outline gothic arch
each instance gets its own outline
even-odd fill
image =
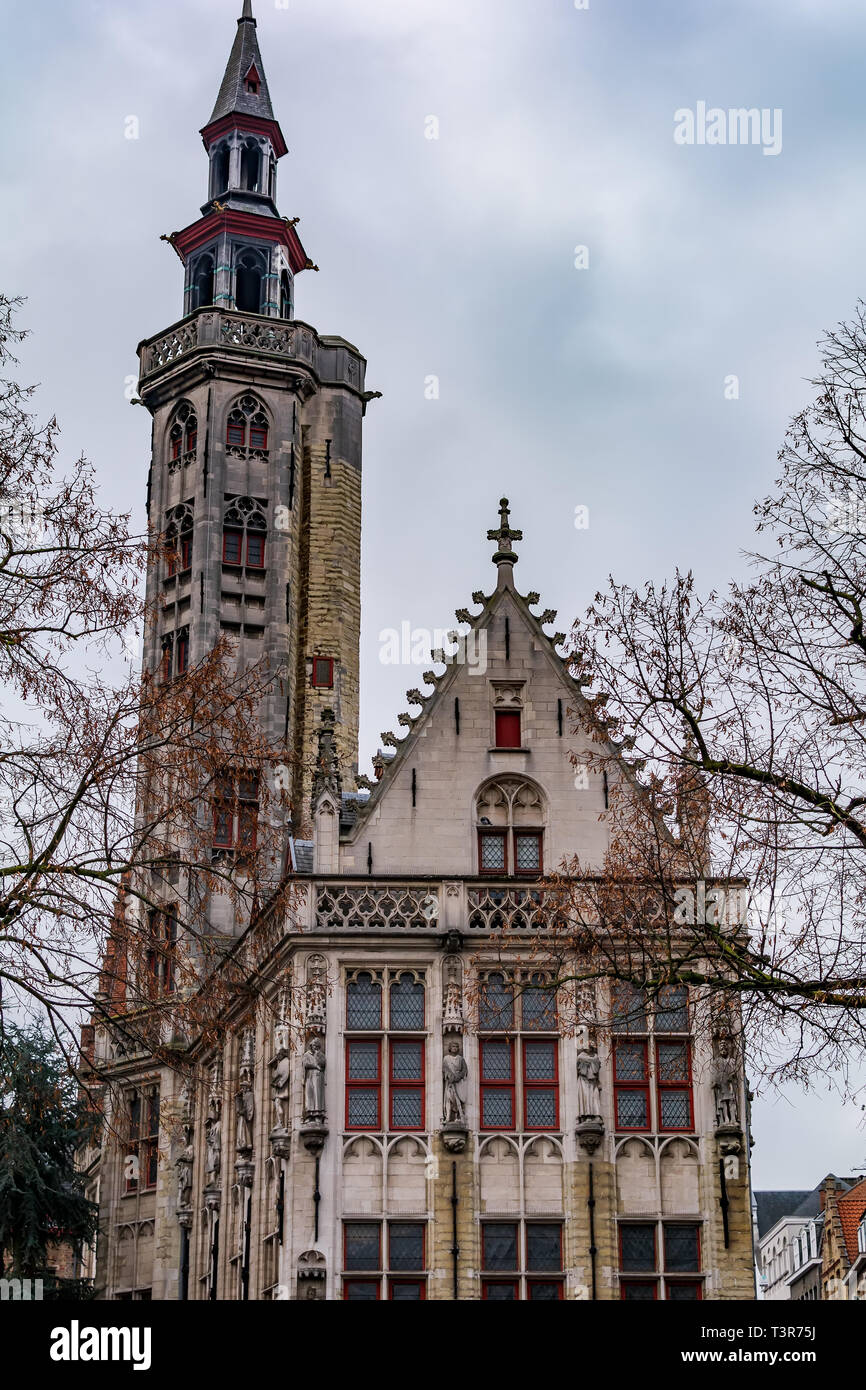
[[[271,427],[270,414],[263,402],[253,393],[244,393],[233,401],[227,410],[225,439],[227,454],[231,457],[246,459],[254,458],[264,460],[268,458]]]
[[[166,430],[166,438],[165,443],[167,464],[169,472],[175,472],[181,465],[186,466],[195,461],[197,448],[198,432],[197,416],[193,404],[185,398],[177,406],[170,416]]]
[[[235,308],[242,312],[260,314],[263,310],[263,298],[268,266],[266,254],[261,250],[249,246],[237,248],[235,255]]]

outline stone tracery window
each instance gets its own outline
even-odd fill
[[[166,572],[168,578],[172,578],[178,573],[182,574],[190,569],[192,556],[193,534],[193,502],[189,501],[170,509],[166,514],[165,540]]]
[[[544,805],[541,792],[534,784],[520,777],[500,777],[487,782],[476,797],[477,854],[478,874],[487,876],[538,876],[543,870]]]
[[[417,1131],[425,1128],[425,1038],[405,1036],[409,1033],[421,1033],[425,1026],[425,989],[423,976],[411,970],[387,971],[387,981],[382,971],[358,970],[349,974],[346,986],[346,1129],[356,1130]]]
[[[199,256],[193,264],[190,280],[190,296],[189,311],[191,312],[199,308],[212,306],[214,301],[214,288],[215,262],[213,254],[206,252]]]
[[[189,402],[183,401],[175,412],[168,436],[168,464],[169,472],[175,472],[181,465],[186,466],[195,462],[197,446],[197,417],[193,408]]]
[[[247,394],[240,398],[227,416],[226,433],[226,444],[227,452],[230,457],[245,459],[254,458],[265,460],[268,456],[270,426],[268,417],[256,396]]]
[[[267,529],[263,502],[249,497],[229,498],[224,518],[223,537],[223,565],[259,570],[264,570]]]

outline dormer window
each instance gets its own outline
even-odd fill
[[[524,696],[525,686],[524,682],[494,681],[490,683],[492,688],[493,722],[493,748],[498,749],[521,749],[523,745],[523,718],[525,701]]]
[[[260,88],[260,77],[254,65],[252,65],[245,76],[244,83],[245,91],[252,95],[258,95]]]

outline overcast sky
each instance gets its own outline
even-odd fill
[[[517,577],[522,590],[538,589],[565,631],[609,572],[632,584],[690,566],[706,588],[741,571],[754,498],[769,487],[787,418],[806,400],[820,332],[848,314],[866,287],[862,77],[866,55],[866,12],[860,0],[612,0],[460,0],[253,0],[271,96],[291,151],[280,167],[279,200],[321,271],[298,277],[297,317],[357,344],[368,359],[368,387],[384,393],[368,410],[365,443],[362,675],[362,769],[421,672],[379,662],[382,629],[450,627],[454,610],[493,580],[485,534],[505,493],[525,534]],[[27,296],[24,379],[42,382],[42,408],[58,412],[67,456],[85,451],[100,471],[106,501],[143,515],[150,421],[124,397],[138,341],[177,321],[182,311],[182,267],[161,236],[191,223],[206,195],[206,159],[197,133],[210,114],[235,30],[239,0],[46,0],[7,12],[0,68],[3,289]],[[795,1093],[756,1104],[755,1186],[810,1187],[828,1171],[844,1173],[866,1160],[860,1108]],[[766,156],[760,147],[675,144],[674,111],[707,106],[781,109],[781,152]],[[575,507],[589,507],[589,529],[574,529]],[[425,400],[425,378],[439,377],[439,400]],[[575,247],[587,247],[589,267],[575,269]],[[139,139],[125,139],[129,115],[139,118]],[[738,377],[739,399],[726,399],[725,380]]]

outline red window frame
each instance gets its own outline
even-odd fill
[[[404,1287],[410,1286],[418,1289],[418,1301],[426,1301],[426,1279],[420,1279],[388,1278],[388,1300],[394,1300],[394,1288],[399,1286]]]
[[[511,1301],[509,1300],[491,1300],[489,1293],[490,1287],[511,1287],[514,1293],[514,1301],[519,1301],[520,1283],[519,1279],[486,1279],[482,1281],[482,1301]]]
[[[678,1275],[682,1277],[684,1282],[694,1282],[694,1275],[702,1269],[702,1231],[700,1223],[688,1221],[668,1221],[662,1223],[662,1251],[664,1258],[665,1273],[668,1274],[667,1263],[667,1243],[666,1238],[667,1232],[671,1227],[682,1226],[694,1230],[696,1239],[697,1270],[670,1271],[671,1282],[680,1282]]]
[[[170,457],[172,461],[178,460],[181,456],[184,431],[180,425],[176,425],[171,429],[170,440]]]
[[[633,1221],[631,1222],[620,1222],[618,1226],[617,1239],[620,1271],[623,1278],[628,1279],[633,1275],[637,1276],[636,1282],[649,1282],[642,1279],[643,1274],[654,1275],[658,1271],[659,1263],[659,1243],[658,1224],[654,1221]],[[651,1229],[653,1234],[653,1256],[652,1265],[645,1270],[625,1270],[623,1255],[623,1231],[636,1226]]]
[[[377,1235],[377,1261],[375,1266],[371,1266],[366,1273],[366,1277],[362,1278],[361,1282],[373,1282],[369,1275],[382,1273],[382,1221],[374,1221],[355,1220],[343,1222],[343,1270],[347,1271],[348,1262],[347,1257],[347,1241],[349,1226],[362,1226],[375,1230]],[[352,1270],[348,1277],[354,1277],[356,1272]]]
[[[496,710],[494,714],[495,748],[522,748],[521,735],[522,731],[521,722],[521,710]]]
[[[243,530],[236,528],[224,528],[223,533],[222,564],[241,567],[243,559]],[[229,558],[229,548],[228,543],[231,538],[232,544],[232,553],[235,554],[235,542],[237,558]]]
[[[512,860],[514,876],[537,876],[543,873],[543,832],[539,830],[528,830],[513,828]],[[538,866],[531,868],[520,868],[518,864],[517,841],[519,837],[536,839],[538,849]]]
[[[702,1301],[703,1297],[703,1281],[695,1279],[666,1278],[665,1285],[665,1299],[668,1301],[679,1301],[671,1299],[670,1291],[672,1287],[689,1288],[695,1290],[695,1301]]]
[[[552,1275],[545,1278],[535,1277],[527,1279],[526,1283],[527,1289],[527,1301],[532,1301],[531,1291],[534,1287],[543,1286],[551,1286],[557,1289],[556,1300],[560,1301],[564,1298],[563,1287],[564,1279]]]
[[[249,853],[255,849],[257,837],[258,805],[258,774],[235,773],[219,778],[217,792],[213,804],[214,829],[213,848],[229,848],[236,847]]]
[[[489,829],[485,827],[478,830],[478,871],[480,876],[502,877],[508,875],[508,830]],[[492,839],[497,838],[501,841],[503,848],[503,867],[484,868],[482,842],[485,837]]]
[[[312,658],[311,683],[312,688],[333,688],[334,682],[334,658],[315,656]],[[322,679],[322,668],[325,668],[325,678]]]
[[[530,1091],[554,1091],[555,1122],[552,1128],[558,1131],[560,1108],[558,1061],[558,1044],[554,1039],[531,1038],[523,1038],[521,1049],[523,1098],[523,1112],[524,1130],[534,1132],[550,1132],[552,1126],[542,1125],[530,1125],[529,1120],[529,1107],[528,1103]],[[528,1079],[526,1059],[528,1048],[550,1047],[553,1055],[553,1079],[540,1081]]]
[[[628,1278],[620,1281],[620,1299],[627,1301],[628,1297],[627,1289],[635,1287],[648,1288],[652,1290],[652,1301],[657,1301],[659,1297],[658,1284],[658,1280]]]
[[[487,1265],[487,1254],[486,1241],[488,1230],[495,1226],[500,1227],[506,1226],[514,1228],[515,1271],[520,1269],[521,1249],[521,1227],[522,1223],[518,1220],[508,1220],[502,1221],[481,1221],[481,1254],[482,1270],[491,1275],[489,1282],[507,1283],[512,1282],[509,1277],[510,1271],[506,1270],[502,1271],[504,1277],[500,1279],[495,1277],[498,1272]]]
[[[659,1132],[691,1132],[694,1128],[694,1104],[692,1078],[691,1053],[690,1042],[686,1039],[667,1036],[655,1038],[655,1074],[657,1097]],[[688,1098],[689,1120],[687,1125],[672,1126],[662,1124],[662,1094],[667,1091],[686,1092]],[[687,1079],[683,1081],[662,1080],[659,1053],[661,1047],[681,1047],[685,1049]]]
[[[179,553],[176,549],[175,554],[179,559],[179,566],[181,571],[187,570],[191,567],[192,547],[192,536],[191,532],[185,532],[180,535],[180,542]]]
[[[425,1039],[401,1038],[389,1039],[388,1054],[389,1061],[388,1076],[388,1084],[389,1088],[388,1103],[389,1132],[422,1132],[426,1127],[426,1074]],[[394,1118],[394,1095],[402,1091],[420,1091],[421,1111],[420,1124],[411,1126],[396,1124]],[[395,1046],[416,1046],[420,1056],[420,1080],[394,1079],[394,1054]]]
[[[229,417],[226,428],[226,444],[231,447],[246,447],[246,421],[234,421]],[[233,435],[239,436],[233,439]]]
[[[367,1036],[346,1039],[345,1068],[346,1074],[345,1125],[347,1131],[356,1132],[379,1132],[382,1127],[382,1039]],[[376,1125],[354,1125],[350,1123],[349,1114],[351,1093],[358,1090],[376,1091]],[[376,1046],[376,1077],[372,1079],[350,1079],[350,1050],[355,1045]],[[380,1260],[381,1258],[381,1232],[380,1234]]]
[[[262,426],[253,422],[250,426],[249,434],[250,448],[265,451],[268,449],[268,437],[269,431],[266,425]]]
[[[350,1301],[350,1288],[360,1285],[367,1285],[375,1287],[375,1301],[381,1301],[381,1277],[344,1277],[342,1282],[343,1286],[343,1301]]]
[[[549,1221],[528,1219],[524,1222],[525,1266],[528,1274],[538,1282],[553,1282],[557,1277],[562,1275],[563,1267],[563,1223],[555,1220]],[[558,1263],[555,1269],[548,1270],[530,1268],[529,1257],[529,1232],[534,1227],[543,1226],[556,1227],[558,1235]]]
[[[614,1113],[615,1131],[620,1132],[646,1132],[652,1128],[648,1045],[645,1039],[630,1037],[615,1039],[613,1053],[614,1081]],[[642,1092],[645,1099],[646,1125],[626,1125],[619,1122],[618,1096],[621,1092]],[[642,1081],[620,1080],[618,1074],[618,1059],[620,1048],[641,1048],[643,1055],[644,1077]]]
[[[496,1037],[480,1039],[480,1128],[486,1132],[513,1131],[516,1127],[516,1115],[514,1042],[511,1038]],[[488,1125],[484,1123],[485,1094],[489,1091],[505,1091],[509,1094],[510,1114],[510,1122],[507,1126],[499,1125]],[[510,1078],[505,1080],[490,1080],[485,1077],[485,1055],[488,1048],[494,1046],[501,1048],[504,1044],[508,1048],[510,1067]]]
[[[173,992],[175,987],[174,972],[178,920],[176,909],[152,909],[149,919],[150,938],[145,959],[149,997],[154,998]]]
[[[422,1239],[421,1262],[417,1270],[405,1270],[405,1279],[402,1271],[394,1275],[395,1281],[412,1283],[416,1282],[415,1274],[426,1270],[427,1238],[427,1229],[426,1222],[418,1221],[407,1221],[393,1220],[388,1222],[388,1269],[392,1269],[390,1244],[391,1240],[391,1226],[396,1225],[416,1225],[420,1227]]]
[[[175,655],[175,674],[181,675],[187,672],[189,661],[189,637],[188,632],[182,632],[177,636]]]
[[[159,1089],[155,1085],[144,1089],[133,1088],[129,1095],[129,1138],[124,1151],[124,1161],[132,1155],[138,1159],[138,1176],[124,1178],[124,1189],[126,1194],[155,1189],[157,1184],[159,1120]],[[137,1102],[137,1111],[131,1108]]]
[[[173,642],[170,639],[163,641],[160,665],[160,678],[163,683],[170,682],[172,675],[173,651]]]
[[[187,426],[185,441],[185,453],[189,453],[194,452],[197,446],[197,424],[192,424]]]
[[[266,537],[263,531],[248,531],[246,538],[246,565],[251,568],[263,569],[265,565],[265,547]],[[258,549],[258,558],[253,557]]]

